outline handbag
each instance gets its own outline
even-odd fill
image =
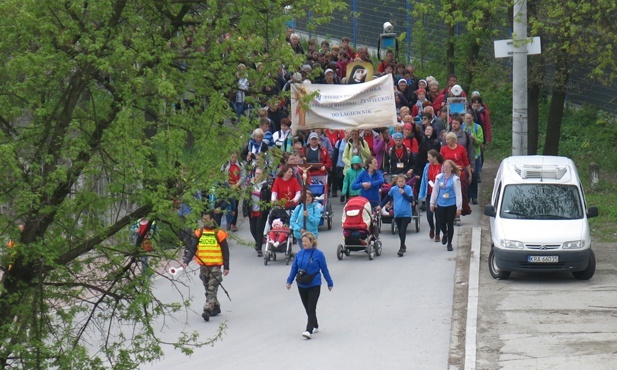
[[[314,250],[314,248],[309,259],[309,260],[306,265],[305,269],[299,269],[296,275],[296,282],[299,284],[307,285],[312,283],[313,280],[317,273],[313,274],[309,274],[306,272],[306,268],[308,268],[308,265],[311,261]]]

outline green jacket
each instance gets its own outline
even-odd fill
[[[469,127],[465,124],[464,131],[473,136],[473,140],[472,138],[475,153],[474,159],[479,159],[482,154],[482,145],[484,141],[484,135],[482,127],[478,124],[474,122],[473,127]]]
[[[352,190],[351,186],[362,171],[363,169],[363,162],[360,156],[355,155],[351,158],[350,165],[356,164],[361,166],[357,169],[354,169],[353,166],[349,168],[345,171],[344,181],[343,182],[342,195],[349,197],[351,196],[355,196],[360,194],[360,190]]]

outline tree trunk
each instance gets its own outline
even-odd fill
[[[539,82],[530,80],[529,82],[528,95],[528,155],[536,155],[538,151],[539,125],[539,103],[541,86]]]
[[[568,62],[567,55],[562,52],[557,56],[556,62],[550,109],[548,119],[544,151],[543,155],[558,155],[559,148],[561,123],[564,111],[564,104],[567,92],[566,85],[569,79]]]
[[[529,62],[529,70],[528,101],[528,155],[536,155],[538,152],[539,128],[539,110],[544,82],[545,68],[545,58],[540,55],[530,57]]]
[[[468,90],[472,84],[474,75],[475,67],[476,67],[480,50],[480,46],[477,42],[473,42],[469,49],[468,57],[463,77],[462,82]]]

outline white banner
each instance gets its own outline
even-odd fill
[[[387,127],[396,123],[396,111],[393,81],[391,76],[384,76],[364,83],[347,85],[313,84],[297,83],[291,84],[291,110],[292,127],[293,134],[298,130],[308,130],[318,128],[341,129],[359,129]],[[313,100],[305,101],[307,96],[315,92],[319,93]]]

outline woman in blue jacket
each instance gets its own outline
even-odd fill
[[[306,231],[310,232],[316,236],[318,235],[318,229],[322,216],[323,208],[320,203],[315,201],[312,192],[306,191],[305,197],[300,199],[300,203],[296,207],[293,212],[290,219],[290,226],[294,232],[294,236],[298,242],[300,249],[302,249],[302,236]]]
[[[377,207],[380,203],[380,198],[379,191],[384,182],[383,174],[378,169],[378,161],[373,157],[369,157],[366,162],[366,169],[360,173],[352,185],[352,190],[360,190],[360,195],[370,201],[372,207]]]
[[[316,308],[320,293],[320,289],[322,284],[321,272],[326,280],[329,291],[333,289],[333,282],[328,269],[324,253],[317,248],[317,239],[315,235],[309,232],[302,234],[302,241],[303,249],[298,253],[293,262],[285,287],[289,290],[295,277],[297,281],[299,294],[308,317],[306,329],[302,334],[305,339],[311,339],[313,334],[316,333],[319,327],[316,315]]]

